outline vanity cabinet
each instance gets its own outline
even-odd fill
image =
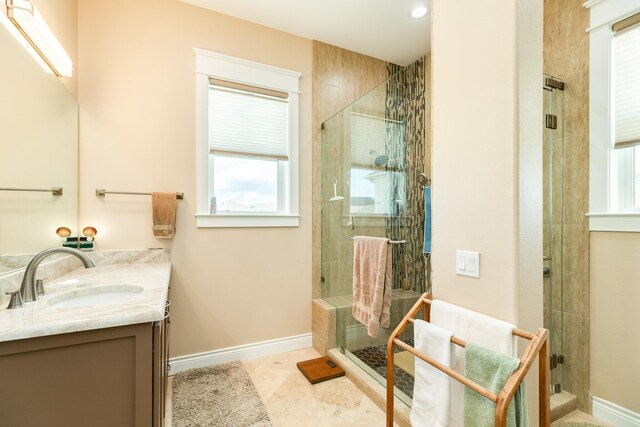
[[[170,323],[170,301],[166,302],[164,318],[160,321],[154,323],[154,354],[153,367],[154,373],[153,377],[154,381],[153,388],[153,426],[163,427],[166,413],[166,401],[168,381],[168,376],[170,367],[169,362],[169,342],[168,335]]]
[[[164,426],[165,401],[168,369],[168,338],[169,313],[168,302],[164,319],[154,322],[0,342],[0,425],[27,427],[65,427]]]

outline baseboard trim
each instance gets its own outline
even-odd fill
[[[216,365],[233,361],[257,358],[300,349],[311,347],[312,343],[311,333],[287,337],[232,347],[201,353],[177,357],[170,359],[170,375],[190,369]]]
[[[593,415],[594,417],[618,427],[640,427],[640,414],[634,412],[616,404],[594,396],[592,397],[593,411]]]

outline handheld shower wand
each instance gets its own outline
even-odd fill
[[[330,198],[330,202],[337,201],[341,201],[345,198],[342,196],[338,196],[337,193],[337,179],[335,176],[333,179],[333,184],[334,196]]]

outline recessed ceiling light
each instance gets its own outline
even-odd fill
[[[426,16],[426,15],[428,11],[427,7],[423,6],[418,6],[411,11],[411,17],[415,19],[418,19],[423,17]]]

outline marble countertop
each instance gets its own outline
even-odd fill
[[[80,268],[49,283],[45,282],[46,295],[40,297],[38,301],[25,304],[23,308],[13,309],[0,308],[0,342],[28,338],[104,328],[157,321],[164,317],[170,278],[171,266],[168,261],[158,263],[105,265],[88,269]],[[108,286],[113,290],[137,290],[131,296],[119,302],[67,308],[51,304],[64,300],[69,301],[68,297],[94,293],[104,286]]]

